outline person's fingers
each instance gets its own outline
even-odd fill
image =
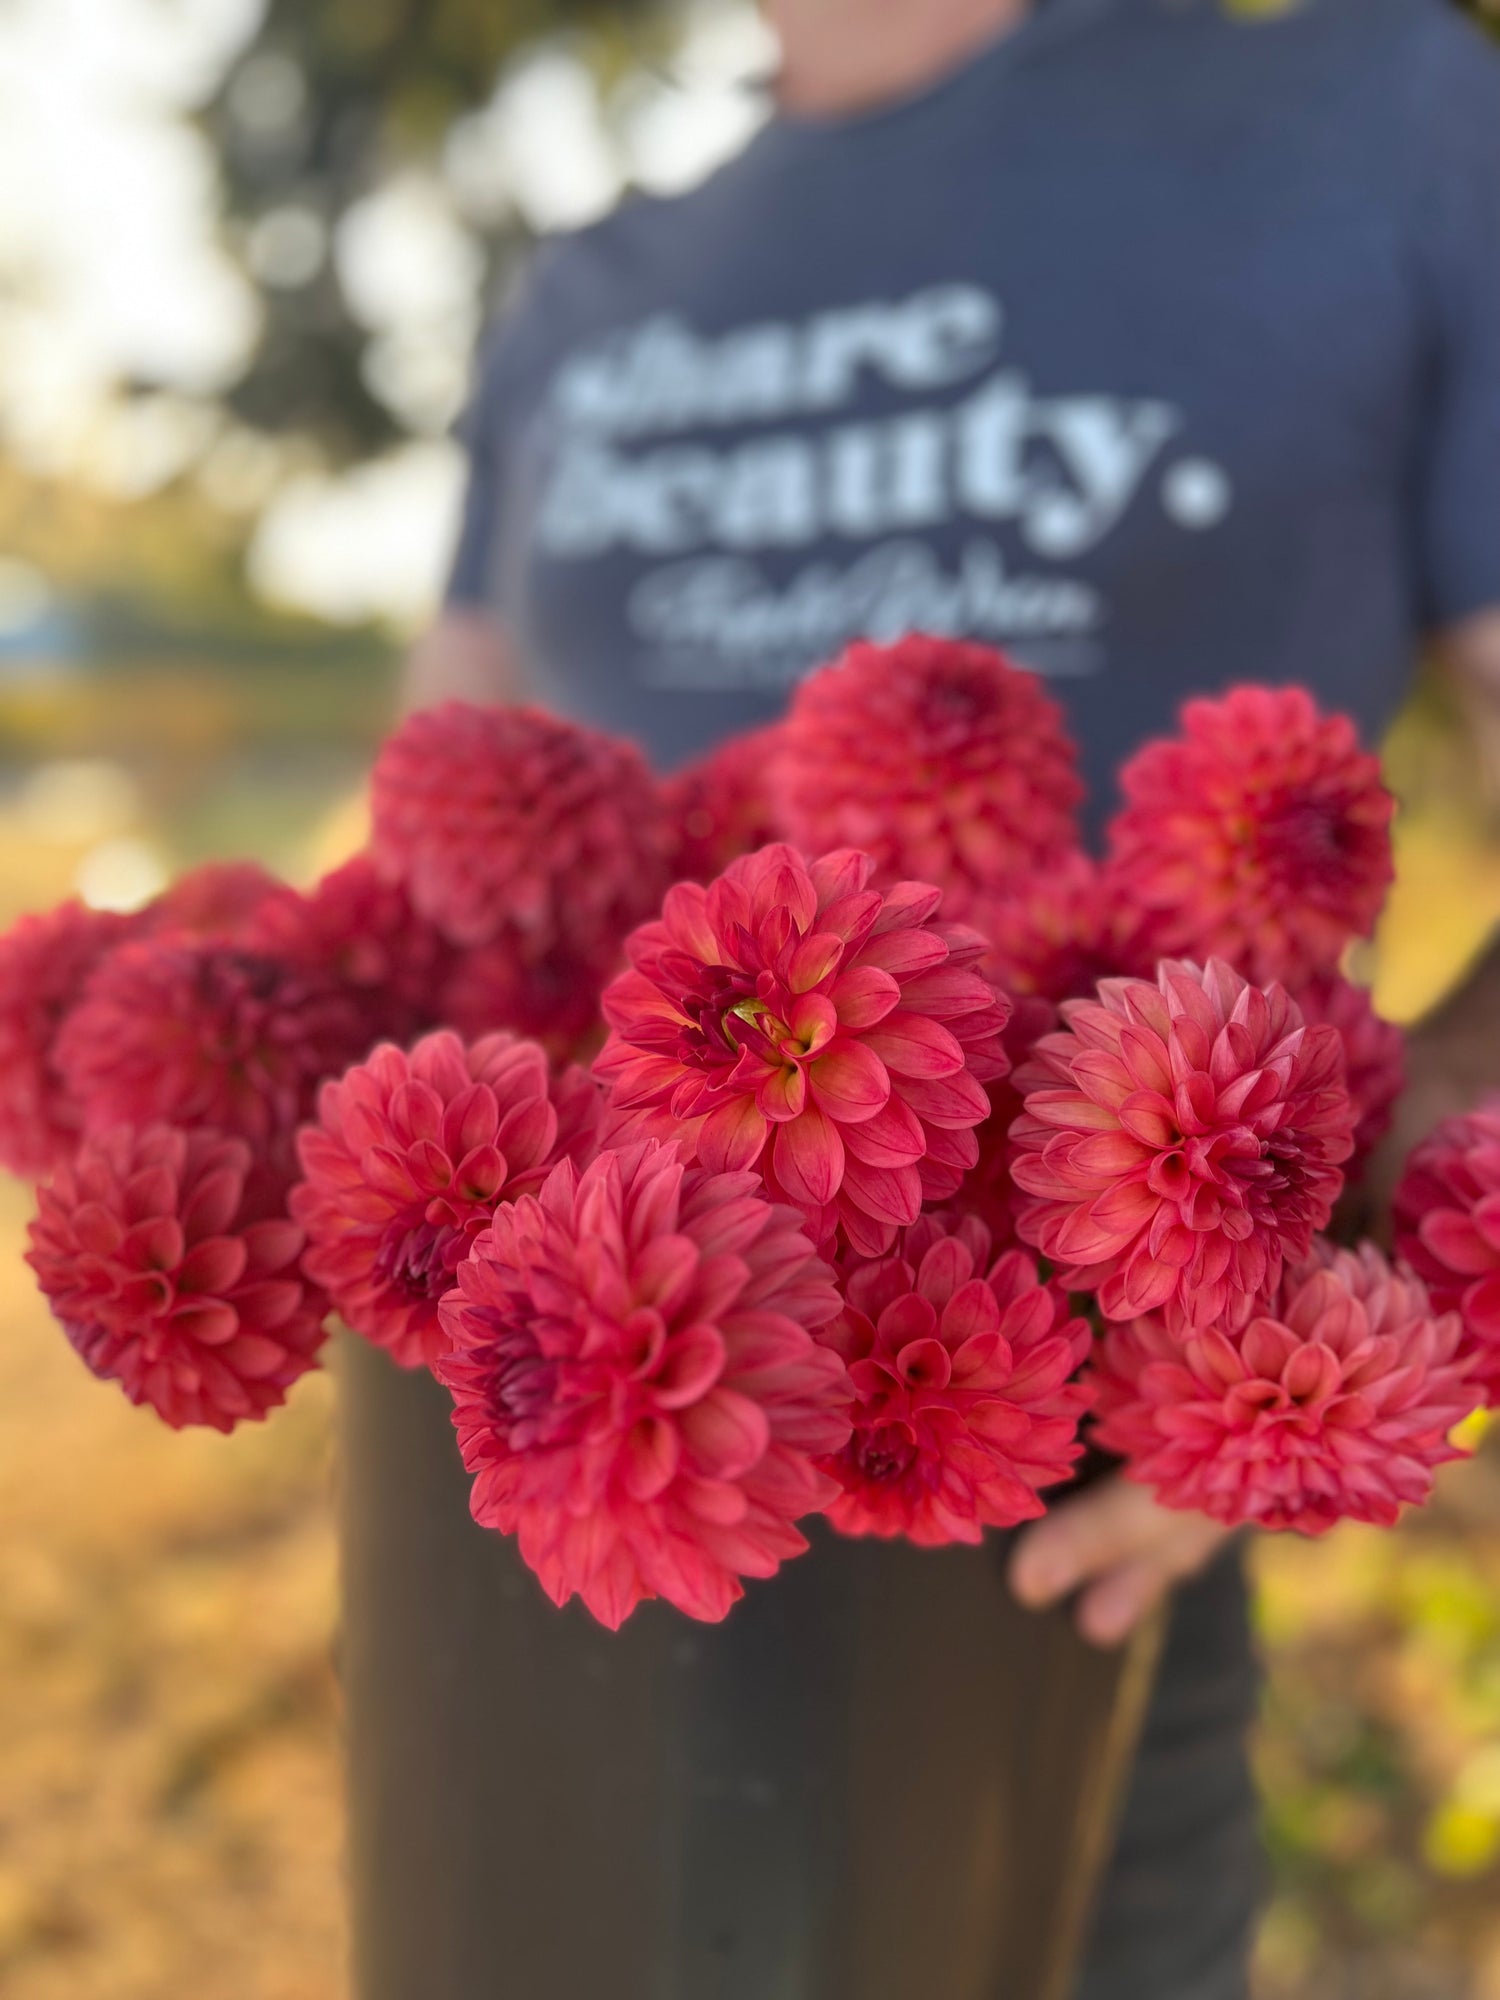
[[[1230,1531],[1201,1514],[1165,1509],[1148,1490],[1116,1475],[1061,1504],[1023,1532],[1010,1561],[1010,1582],[1020,1603],[1042,1609],[1081,1589],[1078,1618],[1082,1635],[1100,1644],[1117,1644],[1169,1586],[1198,1572]]]
[[[1138,1623],[1174,1585],[1196,1574],[1232,1532],[1202,1514],[1160,1511],[1166,1516],[1147,1548],[1101,1575],[1080,1594],[1075,1621],[1082,1637],[1099,1646],[1122,1644]]]
[[[1162,1511],[1149,1492],[1115,1475],[1056,1506],[1021,1534],[1009,1565],[1010,1584],[1020,1602],[1035,1609],[1057,1602],[1080,1584],[1149,1547],[1161,1530],[1158,1518]]]
[[[1174,1578],[1155,1556],[1132,1560],[1115,1567],[1081,1593],[1074,1618],[1081,1637],[1097,1647],[1113,1647],[1123,1643],[1143,1617],[1162,1599]]]

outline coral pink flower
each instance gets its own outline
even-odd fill
[[[1448,1119],[1412,1154],[1394,1200],[1397,1247],[1427,1284],[1436,1306],[1462,1314],[1467,1344],[1475,1353],[1477,1373],[1491,1402],[1500,1402],[1500,1097],[1497,1093],[1472,1113]]]
[[[769,1204],[752,1173],[713,1174],[683,1164],[675,1148],[651,1142],[601,1154],[582,1172],[563,1162],[539,1194],[498,1210],[440,1309],[452,1346],[435,1370],[451,1392],[476,1521],[519,1537],[520,1552],[558,1605],[577,1593],[600,1621],[615,1629],[641,1599],[659,1595],[696,1619],[719,1620],[743,1593],[742,1577],[766,1577],[807,1546],[793,1522],[833,1499],[837,1489],[812,1463],[848,1439],[850,1388],[842,1363],[811,1337],[839,1308],[831,1276],[790,1211]]]
[[[950,1197],[978,1156],[972,1128],[989,1114],[983,1084],[1008,1068],[1000,1038],[1010,1006],[974,967],[984,947],[977,934],[936,926],[939,890],[907,882],[883,896],[868,887],[874,863],[850,849],[808,864],[792,848],[777,844],[736,862],[709,888],[680,883],[668,893],[661,920],[642,927],[627,945],[634,968],[607,988],[602,1007],[613,1032],[594,1068],[612,1090],[619,1132],[673,1138],[712,1171],[758,1167],[772,1195],[802,1210],[820,1240],[841,1222],[855,1248],[872,1253],[887,1248],[895,1229],[915,1220],[923,1201]]]
[[[943,886],[951,915],[967,918],[970,898],[1000,886],[1009,872],[1051,859],[1077,846],[1075,811],[1083,792],[1060,712],[1036,678],[987,647],[945,639],[912,636],[889,646],[857,643],[835,664],[807,678],[792,699],[778,770],[782,810],[789,836],[808,853],[848,844],[872,853],[883,880],[907,876]]]
[[[1159,1309],[1191,1325],[1242,1322],[1278,1280],[1283,1260],[1304,1258],[1342,1188],[1341,1164],[1351,1152],[1354,1110],[1344,1086],[1342,1048],[1335,1028],[1307,1028],[1284,989],[1251,987],[1220,960],[1203,971],[1186,963],[1164,963],[1156,981],[1105,981],[1098,1000],[1064,1004],[1065,1031],[1041,1039],[1017,1080],[1026,1108],[1011,1128],[1013,1180],[1026,1197],[1016,1220],[1020,1236],[1066,1270],[1069,1285],[1096,1292],[1106,1318],[1128,1320]]]
[[[153,934],[163,932],[221,939],[242,937],[270,905],[296,903],[296,893],[255,862],[208,863],[188,871],[142,912],[142,930]]]
[[[841,1453],[822,1462],[844,1491],[828,1511],[832,1525],[848,1535],[904,1536],[921,1547],[980,1540],[983,1526],[1007,1527],[1044,1512],[1038,1490],[1068,1478],[1081,1450],[1077,1432],[1088,1394],[1070,1379],[1088,1354],[1091,1332],[1057,1287],[1040,1282],[1033,1259],[1018,1249],[994,1259],[989,1233],[978,1220],[926,1213],[903,1236],[894,1255],[878,1260],[847,1260],[841,1270],[844,1310],[822,1337],[846,1362],[856,1396],[853,1435]]]
[[[1151,939],[1156,955],[1220,955],[1257,984],[1277,980],[1296,987],[1335,969],[1346,943],[1371,931],[1392,876],[1389,826],[1394,803],[1382,783],[1377,759],[1361,751],[1353,725],[1345,715],[1323,716],[1305,689],[1236,688],[1220,700],[1192,700],[1183,707],[1181,737],[1149,744],[1124,767],[1119,781],[1126,804],[1109,831],[1113,868],[1133,899],[1152,913]]]
[[[442,1019],[441,994],[457,955],[432,925],[416,914],[404,890],[382,879],[367,856],[361,854],[326,876],[305,896],[290,891],[263,902],[248,926],[247,942],[268,956],[325,974],[357,997],[366,1019],[365,1047],[385,1037],[401,1043]]]
[[[207,1425],[224,1432],[281,1404],[291,1383],[315,1365],[323,1335],[324,1300],[297,1270],[303,1234],[279,1209],[267,1178],[252,1171],[251,1149],[237,1139],[155,1125],[138,1132],[122,1127],[84,1141],[75,1160],[40,1191],[27,1259],[71,1343],[95,1375],[118,1382],[131,1402],[151,1406],[170,1426]]]
[[[319,1080],[341,1070],[364,1050],[366,1023],[357,1002],[331,979],[235,945],[165,936],[124,943],[98,966],[58,1037],[55,1060],[91,1131],[157,1122],[209,1127],[251,1141],[278,1167],[290,1168],[292,1131],[309,1112]]]
[[[71,1157],[82,1130],[82,1111],[56,1064],[57,1034],[97,963],[134,932],[134,921],[69,901],[46,915],[25,915],[0,938],[0,1167],[25,1178],[38,1178]]]
[[[560,944],[589,954],[603,935],[620,938],[655,906],[665,882],[665,821],[656,786],[636,748],[531,708],[480,708],[456,702],[411,716],[384,744],[372,773],[373,856],[382,873],[405,886],[415,907],[456,944],[473,945],[512,935],[535,954]]]
[[[464,1257],[501,1202],[537,1189],[563,1152],[579,1153],[591,1144],[598,1117],[598,1087],[580,1071],[553,1079],[543,1050],[507,1034],[492,1035],[469,1047],[446,1030],[424,1038],[409,1053],[385,1044],[320,1093],[317,1124],[304,1128],[297,1141],[305,1178],[292,1192],[288,1206],[309,1237],[304,1264],[350,1327],[407,1367],[430,1365],[444,1345],[436,1308]]]
[[[1153,1487],[1169,1506],[1200,1510],[1221,1521],[1321,1533],[1343,1518],[1390,1526],[1402,1506],[1427,1499],[1435,1466],[1460,1455],[1447,1436],[1479,1399],[1460,1348],[1458,1315],[1436,1313],[1419,1279],[1388,1264],[1371,1244],[1353,1253],[1320,1243],[1312,1260],[1288,1273],[1276,1309],[1259,1313],[1239,1332],[1203,1327],[1182,1341],[1154,1317],[1107,1329],[1094,1370],[1100,1444],[1127,1457],[1127,1476]]]
[[[1045,867],[1021,874],[994,895],[977,901],[968,918],[991,945],[984,969],[1014,995],[1039,997],[1054,1002],[1091,995],[1101,978],[1116,976],[1151,977],[1156,959],[1144,937],[1145,916],[1132,905],[1127,887],[1083,852],[1073,852]]]
[[[1346,1083],[1357,1114],[1353,1152],[1345,1173],[1352,1180],[1389,1129],[1396,1103],[1405,1085],[1405,1038],[1401,1028],[1377,1015],[1368,991],[1335,973],[1296,991],[1296,1002],[1309,1026],[1328,1024],[1338,1029],[1344,1047]]]
[[[670,827],[669,873],[674,878],[708,883],[735,859],[785,837],[774,800],[774,779],[783,730],[779,723],[731,738],[701,759],[664,780],[661,789]]]

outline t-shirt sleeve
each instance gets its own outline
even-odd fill
[[[1416,250],[1421,271],[1428,360],[1416,521],[1421,610],[1428,629],[1441,629],[1482,610],[1500,607],[1500,51],[1447,6],[1432,4],[1415,76],[1418,117],[1411,157],[1417,169]]]
[[[497,608],[498,554],[504,526],[501,516],[513,433],[540,376],[545,374],[545,357],[557,335],[549,276],[558,258],[556,243],[536,247],[500,302],[481,344],[469,401],[456,430],[467,464],[461,522],[444,598],[448,606]]]
[[[457,438],[465,453],[466,467],[460,527],[443,598],[448,607],[490,606],[496,585],[494,573],[510,394],[512,331],[508,315],[502,315],[482,346],[467,407],[457,426]]]

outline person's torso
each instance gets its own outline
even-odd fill
[[[1054,680],[1099,790],[1130,745],[1165,726],[1182,696],[1242,679],[1300,680],[1377,732],[1400,697],[1417,624],[1408,517],[1422,401],[1424,343],[1399,152],[1381,104],[1398,86],[1391,33],[1363,48],[1353,0],[1319,0],[1267,19],[1234,18],[1209,0],[1056,0],[926,98],[836,129],[778,123],[702,190],[671,202],[640,202],[550,253],[508,359],[492,588],[549,702],[640,738],[667,764],[779,709],[795,679],[854,637],[949,631],[995,643]],[[1388,0],[1363,0],[1374,30],[1393,16]]]

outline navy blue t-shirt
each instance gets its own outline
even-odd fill
[[[1244,679],[1303,682],[1377,737],[1402,695],[1422,634],[1500,602],[1500,58],[1441,0],[1313,0],[1258,19],[1209,0],[1050,0],[937,88],[876,114],[830,123],[774,118],[739,157],[686,197],[630,200],[602,224],[547,245],[489,345],[468,427],[473,479],[450,600],[493,607],[517,640],[541,700],[639,740],[665,766],[779,710],[796,678],[856,636],[948,631],[996,643],[1051,679],[1078,736],[1099,809],[1123,754],[1168,725],[1182,697]]]

